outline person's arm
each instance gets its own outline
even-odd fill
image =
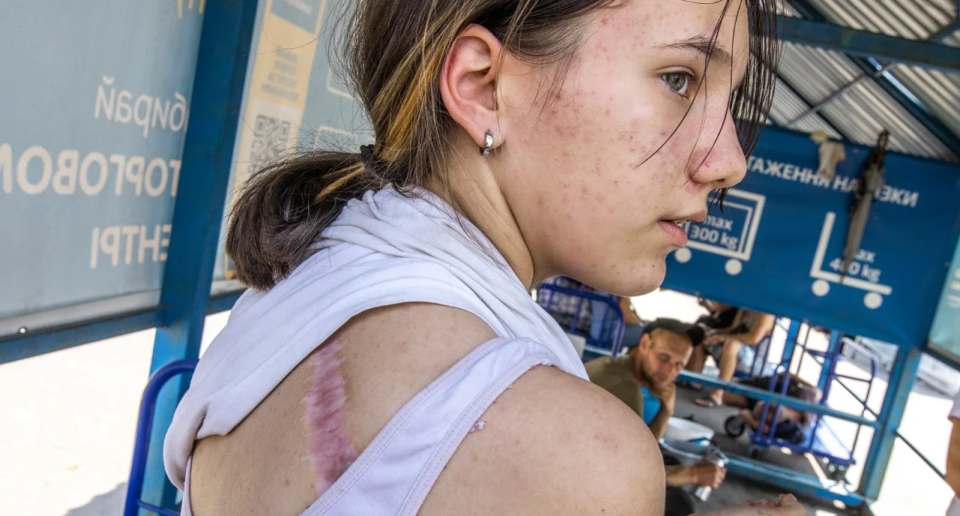
[[[715,489],[719,487],[725,478],[726,473],[726,469],[706,460],[697,463],[691,466],[665,466],[666,480],[667,487],[679,487],[690,485],[709,487]]]
[[[766,336],[770,334],[775,324],[775,317],[768,314],[758,314],[752,327],[746,333],[715,335],[707,338],[704,343],[711,344],[717,344],[730,339],[738,341],[746,345],[755,346],[759,344]]]
[[[549,514],[561,516],[605,513],[644,516],[662,516],[664,511],[665,475],[658,446],[647,428],[625,404],[602,389],[552,368],[539,368],[523,376],[493,407],[505,412],[496,418],[488,417],[486,428],[470,436],[492,439],[484,450],[496,454],[491,458],[501,470],[521,471],[519,478],[507,477],[513,491],[519,496],[509,508],[491,514]],[[503,425],[510,424],[514,429],[503,434],[495,433],[494,418]],[[500,406],[521,396],[527,397],[516,407]],[[588,436],[592,438],[570,440],[571,436]],[[501,483],[494,483],[498,489],[505,489]]]
[[[733,331],[740,326],[743,317],[746,311],[742,309],[738,309],[735,315],[733,320],[730,325],[724,328],[717,329],[714,333],[718,335],[728,335]]]
[[[671,384],[662,390],[654,393],[661,402],[661,407],[657,414],[651,422],[649,426],[650,430],[658,441],[664,437],[670,417],[674,414],[675,406],[676,388],[674,384]]]
[[[790,494],[780,495],[777,501],[766,499],[750,502],[745,502],[736,506],[716,510],[705,513],[697,513],[692,516],[805,516],[807,513],[805,508],[797,500],[794,496]]]
[[[772,315],[758,313],[753,325],[746,333],[733,335],[738,341],[751,346],[756,346],[762,340],[771,333],[775,324],[775,317]]]

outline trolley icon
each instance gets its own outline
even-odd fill
[[[765,196],[740,190],[730,189],[724,201],[722,214],[717,207],[711,205],[708,219],[702,223],[698,224],[688,222],[685,226],[689,240],[687,246],[674,252],[674,258],[681,263],[688,263],[693,257],[693,249],[730,258],[725,265],[725,271],[733,277],[743,271],[743,263],[750,260],[765,201]]]
[[[823,226],[811,269],[810,276],[816,280],[812,285],[812,292],[819,297],[825,297],[831,290],[831,283],[843,285],[862,290],[867,292],[863,300],[865,307],[872,309],[877,309],[883,304],[883,296],[889,296],[892,292],[892,287],[852,277],[848,275],[843,277],[838,273],[822,270],[823,264],[836,219],[836,213],[828,212],[825,217]]]

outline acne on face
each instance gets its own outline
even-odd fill
[[[515,79],[506,116],[512,118],[505,148],[510,170],[518,170],[503,177],[505,194],[537,264],[549,265],[551,272],[572,275],[602,289],[632,294],[652,290],[663,279],[665,255],[672,249],[657,221],[704,210],[709,189],[691,179],[692,169],[705,158],[727,109],[723,88],[707,85],[693,105],[666,87],[660,75],[679,66],[702,69],[703,57],[675,50],[663,51],[657,47],[685,38],[712,33],[721,7],[681,1],[635,0],[615,9],[605,10],[586,27],[583,45],[570,67],[559,91],[549,97],[550,103],[534,106],[536,87]],[[729,48],[733,22],[721,35],[720,45]],[[725,166],[711,154],[703,168]],[[745,28],[737,28],[738,37],[746,37]],[[703,98],[714,99],[706,106]],[[536,112],[525,116],[524,109]]]

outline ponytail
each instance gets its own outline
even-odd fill
[[[383,186],[369,163],[365,166],[360,155],[340,152],[318,151],[298,156],[272,165],[259,172],[248,181],[237,198],[232,211],[226,241],[226,251],[235,264],[237,278],[243,283],[258,290],[268,290],[314,253],[322,231],[331,224],[349,200],[361,197],[366,190]]]

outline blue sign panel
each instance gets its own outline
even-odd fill
[[[929,338],[930,343],[951,354],[960,360],[960,243],[958,243],[953,258],[952,264],[945,283]]]
[[[664,286],[743,306],[905,346],[920,346],[925,344],[960,228],[960,171],[957,166],[888,153],[885,185],[877,192],[860,247],[845,273],[842,259],[859,172],[870,149],[851,145],[832,179],[818,174],[818,146],[806,136],[767,128],[754,155],[749,157],[747,178],[728,194],[722,210],[714,204],[705,222],[687,225],[689,245],[671,254]]]
[[[205,0],[106,0],[75,2],[39,0],[30,2],[4,2],[0,19],[0,57],[5,77],[0,104],[0,312],[0,319],[158,289],[170,238],[170,223],[180,177],[180,168]]]

